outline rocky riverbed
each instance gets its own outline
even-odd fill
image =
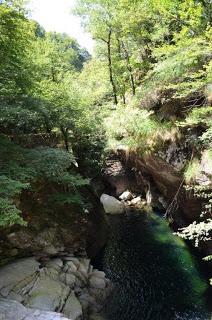
[[[69,320],[78,320],[82,319],[97,320],[102,320],[100,313],[112,289],[110,281],[105,277],[105,273],[94,269],[88,258],[78,258],[71,254],[58,258],[49,259],[44,262],[40,262],[31,257],[18,260],[5,266],[0,269],[0,320]]]

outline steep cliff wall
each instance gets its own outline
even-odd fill
[[[170,214],[170,217],[176,225],[180,227],[189,224],[200,217],[202,204],[200,200],[194,196],[194,193],[186,190],[183,173],[179,168],[179,166],[169,163],[157,155],[147,155],[141,156],[135,151],[128,151],[124,149],[118,149],[109,156],[104,173],[106,179],[113,187],[117,196],[125,190],[128,189],[141,194],[145,197],[149,194],[152,206]],[[114,167],[118,170],[113,170]]]

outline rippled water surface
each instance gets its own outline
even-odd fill
[[[204,294],[207,287],[196,268],[193,259],[184,243],[178,237],[174,236],[164,220],[155,215],[148,215],[141,213],[128,216],[111,217],[111,236],[103,253],[101,259],[102,267],[108,276],[115,284],[115,292],[105,308],[105,315],[108,320],[170,320],[174,319],[189,320],[209,320],[210,316],[204,312]]]

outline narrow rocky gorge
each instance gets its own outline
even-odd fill
[[[66,0],[62,1],[40,0],[0,0],[0,320],[211,320],[212,258],[212,17],[211,0]],[[77,30],[76,39],[69,33]]]
[[[26,242],[33,237],[27,238],[24,230],[8,234],[9,240],[18,252],[23,244],[31,252],[36,248],[34,257],[17,259],[0,268],[0,320],[69,320],[109,320],[118,319],[121,314],[123,319],[139,319],[142,313],[144,318],[154,319],[158,312],[158,319],[178,319],[189,320],[194,319],[209,320],[207,313],[201,310],[204,304],[203,294],[207,288],[202,276],[196,268],[195,263],[183,243],[173,238],[172,231],[166,226],[164,219],[154,217],[151,212],[153,208],[165,212],[170,195],[176,191],[179,185],[180,179],[176,173],[165,168],[163,175],[160,161],[155,168],[149,161],[145,166],[142,159],[134,158],[121,150],[109,156],[104,169],[103,177],[105,193],[101,194],[97,192],[105,213],[98,207],[98,222],[100,234],[91,236],[91,230],[88,238],[92,245],[87,244],[87,250],[93,253],[93,257],[98,254],[102,254],[100,266],[101,271],[93,267],[86,251],[86,242],[78,241],[73,241],[73,229],[69,239],[67,227],[62,229],[65,233],[63,237],[57,233],[56,228],[45,229],[48,235],[44,231],[32,241]],[[176,297],[179,301],[173,304],[169,290],[164,283],[169,282],[173,275],[171,271],[172,263],[176,264],[176,273],[185,280],[186,289],[189,294],[189,299],[182,314],[180,308],[183,303],[179,298],[178,292],[181,285],[173,280],[176,292]],[[164,295],[158,302],[158,306],[151,302],[151,295],[160,294],[162,289]],[[195,312],[194,307],[197,302],[201,304],[199,310]],[[170,273],[164,274],[164,268],[168,268]],[[158,172],[162,183],[157,182]],[[38,249],[38,239],[43,248]],[[84,225],[81,235],[86,234]],[[175,255],[180,252],[180,261]],[[150,267],[153,262],[153,270],[149,272]],[[152,280],[155,276],[155,284],[152,286]],[[75,233],[81,227],[79,223]],[[175,222],[183,221],[180,217]],[[170,302],[167,307],[166,298]],[[166,312],[162,311],[166,304]],[[168,259],[162,252],[168,254]],[[196,280],[199,287],[195,287]],[[162,192],[166,189],[168,193]]]

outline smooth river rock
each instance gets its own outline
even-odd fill
[[[69,292],[69,288],[66,287],[62,282],[54,280],[47,276],[43,272],[35,284],[29,295],[29,297],[26,301],[28,306],[32,308],[49,311],[54,311],[58,309],[60,305],[64,302]]]
[[[5,299],[0,299],[0,320],[69,320],[69,318],[66,318],[62,315],[58,313],[52,312],[48,312],[35,309],[26,308],[21,304],[19,302]]]
[[[67,256],[55,259],[50,259],[42,264],[32,258],[21,259],[0,268],[0,320],[67,320],[82,320],[86,313],[86,320],[89,320],[89,312],[100,312],[107,298],[111,291],[110,283],[103,272],[98,271],[91,266],[90,260],[85,258],[69,257],[67,262]]]
[[[28,258],[26,259],[21,259],[8,265],[1,268],[0,271],[0,294],[4,297],[8,295],[10,291],[14,284],[19,283],[20,283],[31,276],[36,272],[39,267],[39,263],[33,258]]]
[[[100,200],[104,208],[104,211],[109,214],[121,214],[125,212],[125,208],[124,204],[115,198],[115,197],[107,195],[108,194],[102,194],[102,197],[101,195]]]

